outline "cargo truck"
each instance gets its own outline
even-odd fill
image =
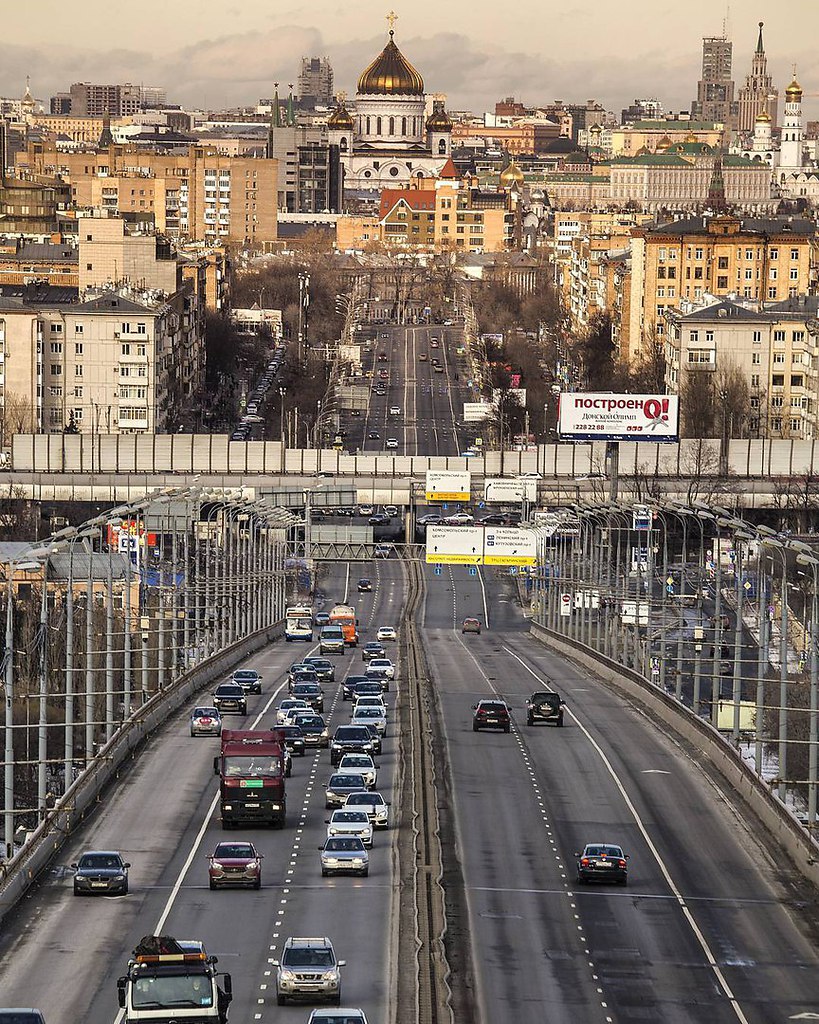
[[[354,607],[339,604],[333,607],[329,614],[329,624],[340,626],[343,632],[345,644],[352,647],[357,646],[359,637],[358,630],[358,622]]]
[[[283,735],[276,730],[223,730],[221,736],[221,752],[213,761],[214,774],[220,776],[220,801],[222,828],[227,829],[240,824],[269,824],[284,828],[286,811],[285,788],[285,747]]]
[[[232,1000],[232,982],[230,974],[219,974],[216,967],[217,957],[208,955],[202,942],[150,935],[141,939],[128,963],[126,975],[117,980],[118,999],[124,1024],[147,1022],[154,1024],[227,1024],[229,1004]]]

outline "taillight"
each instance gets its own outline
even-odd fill
[[[581,860],[581,865],[584,866],[588,866],[590,862],[588,857],[583,857]]]
[[[618,861],[618,866],[622,869],[626,869],[626,862],[623,858]]]

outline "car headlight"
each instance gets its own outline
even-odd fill
[[[124,881],[125,877],[125,875],[121,873],[114,876],[113,877],[112,881]]]
[[[358,866],[362,866],[364,862],[362,858],[353,858],[352,861],[353,864]]]
[[[321,733],[321,738],[325,739],[328,738],[329,734],[328,730],[324,729]]]
[[[291,982],[295,980],[295,976],[294,972],[283,968],[280,972],[280,980],[287,982]]]
[[[232,810],[232,804],[223,804],[223,809],[228,811]]]
[[[338,834],[339,834],[339,830],[338,830],[334,828],[330,828],[329,830],[329,834],[334,836]]]
[[[223,870],[223,866],[220,862],[216,861],[212,861],[211,863],[211,867],[218,870]]]
[[[324,973],[324,981],[333,981],[337,979],[337,970],[332,970]]]

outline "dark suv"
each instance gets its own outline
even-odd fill
[[[247,715],[247,698],[243,687],[237,683],[222,683],[213,691],[212,700],[213,704],[222,715],[226,713],[235,713],[243,715]]]
[[[374,750],[373,738],[368,726],[344,725],[337,728],[330,744],[330,758],[332,766],[337,766],[345,753],[363,753],[372,754]]]
[[[477,732],[483,728],[500,729],[509,734],[511,726],[511,718],[507,704],[503,700],[495,699],[493,700],[482,700],[473,706],[473,731]]]
[[[250,669],[240,669],[233,672],[231,681],[241,686],[246,693],[261,694],[261,686],[262,678],[257,671]]]
[[[552,723],[561,728],[564,723],[564,710],[565,704],[557,693],[546,691],[537,691],[531,695],[526,704],[527,712],[527,725],[532,726],[538,723]]]

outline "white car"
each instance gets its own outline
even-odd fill
[[[364,707],[355,710],[350,724],[357,726],[374,726],[377,732],[382,738],[386,736],[387,726],[387,721],[386,714],[383,708],[375,707]]]
[[[378,642],[390,641],[397,642],[397,632],[395,628],[390,626],[383,626],[378,628],[376,639]]]
[[[353,706],[351,713],[353,717],[357,714],[360,709],[367,707],[375,707],[381,710],[386,718],[388,715],[388,710],[386,705],[380,696],[363,696],[357,698]]]
[[[386,439],[385,445],[386,449],[395,450],[399,447],[398,439],[390,437]]]
[[[363,778],[367,789],[375,788],[378,776],[378,769],[370,754],[348,753],[343,755],[338,767],[339,772],[349,771],[359,773]]]
[[[473,524],[474,518],[471,514],[464,512],[458,512],[446,517],[443,521],[443,525],[464,525]]]
[[[373,843],[373,825],[370,818],[367,807],[349,808],[345,806],[334,811],[330,819],[326,821],[328,838],[340,836],[354,836],[360,838],[366,847],[371,847]]]
[[[370,658],[366,670],[366,674],[375,678],[386,678],[391,680],[395,678],[395,667],[389,658]]]
[[[349,795],[344,806],[344,810],[365,810],[375,828],[389,828],[389,805],[380,793],[372,791],[354,793]]]
[[[332,1009],[314,1009],[309,1018],[307,1024],[337,1024],[341,1022],[345,1024],[368,1024],[364,1011],[358,1008],[337,1007]]]
[[[399,406],[392,405],[394,406],[390,406],[389,413],[392,416],[398,416],[401,414],[401,410]]]
[[[290,714],[297,710],[304,712],[312,712],[312,708],[305,700],[298,698],[285,698],[276,710],[276,725],[290,724]]]
[[[542,474],[538,472],[530,471],[519,475],[519,479],[527,479],[542,480],[543,478]]]

